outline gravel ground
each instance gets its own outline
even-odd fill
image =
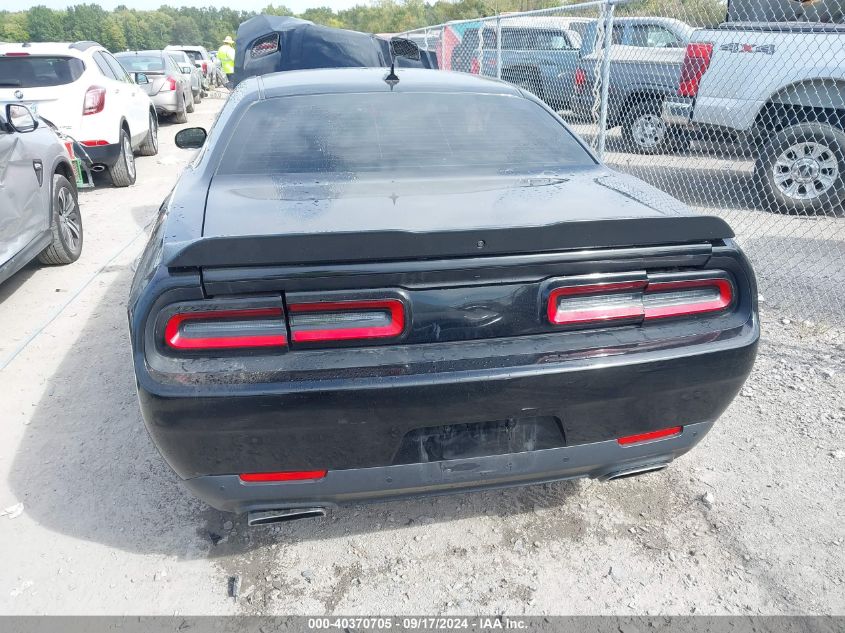
[[[666,471],[610,483],[582,481],[347,508],[327,518],[247,530],[243,519],[213,511],[183,490],[148,438],[138,412],[126,331],[125,303],[134,260],[144,241],[137,238],[189,157],[172,146],[173,126],[162,127],[162,154],[138,161],[139,184],[125,191],[105,187],[81,195],[87,238],[82,261],[66,268],[27,268],[0,288],[0,364],[22,349],[0,373],[0,498],[0,614],[105,614],[332,613],[689,614],[845,614],[845,569],[841,560],[845,535],[845,331],[826,322],[784,321],[782,309],[763,302],[763,338],[756,367],[745,389],[702,443]],[[209,100],[199,106],[191,124],[209,124],[220,103]],[[230,598],[231,578],[238,578],[239,599]]]

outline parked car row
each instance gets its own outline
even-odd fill
[[[215,75],[209,68],[214,65],[203,48],[198,54],[198,61],[179,46],[163,51],[141,51],[112,54],[94,41],[68,43],[36,43],[0,44],[0,229],[0,283],[35,258],[46,264],[69,264],[80,257],[83,241],[82,220],[77,194],[83,171],[108,171],[114,187],[128,187],[136,182],[135,155],[150,156],[158,153],[159,117],[166,115],[183,124]]]

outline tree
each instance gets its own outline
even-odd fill
[[[176,43],[189,45],[201,40],[200,31],[195,21],[192,17],[183,15],[176,18],[173,25],[171,39],[172,43]]]
[[[54,11],[42,5],[30,8],[26,13],[27,19],[27,28],[30,41],[41,42],[62,41],[66,39],[63,26],[63,12]]]
[[[13,42],[25,42],[30,40],[30,35],[28,30],[27,17],[26,13],[20,12],[14,13],[2,12],[0,15],[0,41]]]

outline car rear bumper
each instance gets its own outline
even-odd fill
[[[163,115],[169,115],[178,113],[180,109],[179,91],[169,91],[163,93],[161,92],[152,97],[151,99],[158,114]]]
[[[361,499],[433,493],[461,488],[509,485],[582,476],[605,476],[615,469],[644,460],[668,461],[691,447],[727,407],[741,387],[753,365],[760,330],[755,316],[736,330],[700,337],[689,345],[661,348],[648,344],[625,350],[594,350],[594,355],[542,352],[533,357],[519,353],[524,365],[485,368],[404,375],[387,355],[378,375],[249,384],[186,384],[161,386],[136,365],[140,400],[148,430],[165,459],[198,495],[218,508],[237,511],[313,502],[328,504]],[[443,461],[410,464],[396,461],[404,439],[414,430],[437,426],[525,420],[539,416],[556,419],[564,438],[559,448],[477,457],[457,456],[458,470]],[[321,470],[330,471],[324,480],[306,484],[241,485],[239,473]],[[682,437],[624,450],[616,444],[616,438],[682,425]],[[528,342],[512,341],[513,355]],[[473,346],[492,345],[490,341],[473,342]]]
[[[690,128],[694,126],[692,119],[694,103],[692,98],[688,98],[674,97],[675,98],[664,100],[662,108],[662,118],[667,125],[675,127]]]
[[[203,476],[187,480],[185,484],[194,494],[219,510],[238,513],[298,508],[330,508],[349,503],[435,495],[579,478],[615,479],[638,473],[662,469],[674,459],[691,449],[713,427],[711,422],[687,425],[678,436],[625,447],[614,440],[560,448],[446,461],[367,468],[328,471],[323,479],[306,481],[246,483],[236,475]]]
[[[110,167],[116,164],[121,155],[121,146],[119,142],[113,144],[93,146],[83,146],[85,151],[90,158],[92,164],[106,165]]]

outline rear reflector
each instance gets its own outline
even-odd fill
[[[315,470],[311,471],[291,471],[258,473],[247,473],[238,475],[241,481],[252,483],[259,482],[280,482],[291,481],[318,480],[323,478],[327,475],[327,470]]]
[[[575,325],[620,320],[641,319],[643,315],[642,298],[642,291],[647,282],[643,280],[570,286],[553,289],[549,295],[547,313],[549,321],[556,325]]]
[[[662,318],[690,316],[725,311],[734,301],[734,287],[728,279],[721,277],[662,281],[637,280],[620,282],[594,283],[557,287],[550,292],[547,305],[548,321],[554,325],[572,325],[599,324],[613,322],[636,322]]]
[[[393,338],[402,334],[405,326],[405,312],[403,303],[397,299],[386,299],[382,300],[362,300],[292,304],[287,307],[292,341],[299,343]]]
[[[91,140],[81,141],[81,145],[88,147],[104,146],[109,144],[108,141],[100,139],[102,140]]]
[[[229,310],[220,310],[177,313],[170,317],[166,323],[164,337],[168,347],[179,350],[200,350],[275,347],[283,347],[287,345],[287,335],[282,308],[264,308]]]
[[[684,428],[681,426],[673,427],[645,433],[628,436],[617,439],[618,444],[625,446],[642,443],[679,436]]]
[[[574,86],[577,93],[583,93],[587,83],[587,77],[586,73],[582,68],[578,68],[575,72],[574,79]]]

